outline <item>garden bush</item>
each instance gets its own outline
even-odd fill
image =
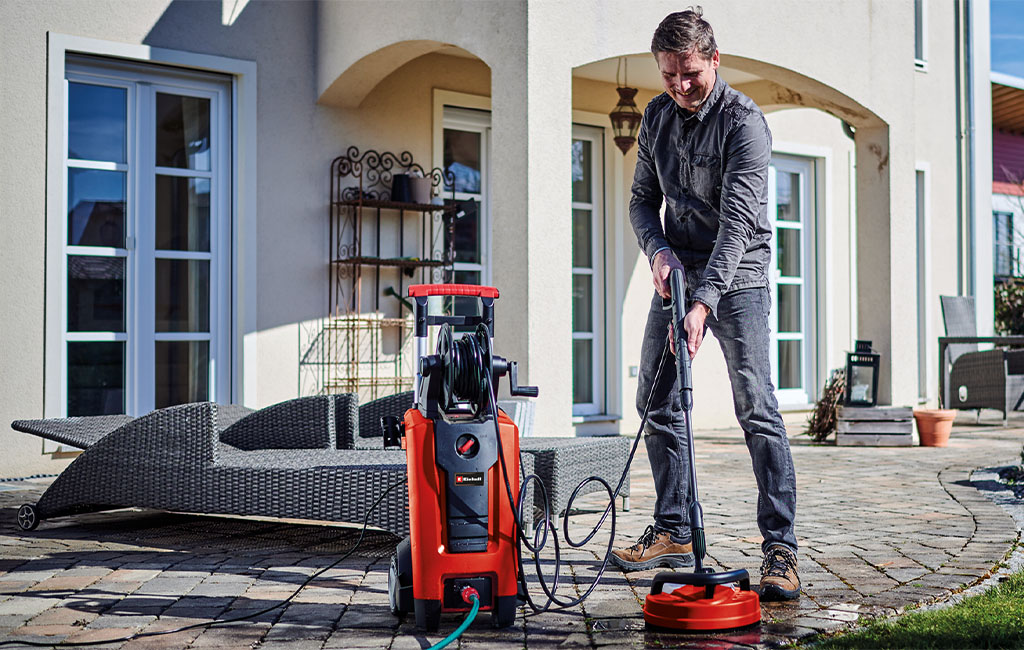
[[[994,290],[994,327],[997,333],[1003,335],[1024,335],[1024,278],[1009,278],[1004,280],[996,282]]]

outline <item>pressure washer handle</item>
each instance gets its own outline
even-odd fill
[[[415,298],[415,318],[414,337],[423,339],[427,337],[428,326],[448,323],[454,326],[467,325],[473,327],[480,323],[484,323],[493,339],[494,333],[493,304],[500,294],[495,287],[461,284],[424,284],[409,286],[409,297]],[[446,296],[455,297],[462,296],[479,298],[481,307],[481,316],[461,316],[429,315],[428,310],[428,299],[432,296]]]
[[[686,313],[686,283],[684,274],[681,269],[676,268],[671,271],[669,278],[670,283],[672,319],[676,358],[677,374],[679,384],[681,401],[683,409],[689,412],[692,408],[692,383],[691,360],[687,345],[687,335],[683,323]]]

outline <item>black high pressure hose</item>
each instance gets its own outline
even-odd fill
[[[616,522],[615,503],[627,476],[648,418],[654,392],[653,388],[647,399],[639,428],[622,474],[614,490],[606,480],[598,476],[590,476],[578,484],[570,495],[563,518],[563,533],[565,541],[571,548],[579,548],[588,543],[600,530],[611,513],[611,525],[608,545],[598,573],[583,594],[576,598],[567,600],[557,597],[558,584],[561,576],[561,551],[557,531],[551,520],[551,504],[544,485],[536,474],[524,475],[517,499],[513,496],[504,457],[498,420],[496,396],[492,370],[489,333],[485,326],[479,326],[477,331],[452,342],[451,364],[448,379],[455,395],[464,400],[475,402],[478,416],[484,406],[493,418],[498,446],[498,456],[516,528],[518,574],[522,592],[533,611],[537,613],[573,607],[583,602],[597,587],[607,567],[615,540]],[[592,482],[600,482],[609,498],[608,503],[599,520],[581,541],[576,541],[570,536],[568,519],[574,502],[582,489]],[[525,532],[522,509],[523,498],[531,482],[536,483],[543,509],[543,518],[536,527],[532,540]],[[538,578],[547,600],[541,605],[536,604],[527,587],[522,554],[523,546],[533,555]],[[554,544],[555,564],[553,579],[549,587],[541,568],[540,553],[547,545],[549,532]],[[666,342],[653,384],[657,386],[668,356],[669,346]]]

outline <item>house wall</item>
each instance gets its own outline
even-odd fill
[[[652,30],[677,2],[594,2],[583,12],[575,1],[485,3],[399,0],[375,2],[248,2],[233,21],[222,20],[222,3],[178,0],[56,0],[46,3],[12,0],[0,6],[0,123],[13,126],[0,134],[0,221],[6,228],[0,251],[12,272],[0,279],[0,299],[14,307],[0,314],[0,335],[6,371],[0,378],[0,421],[43,416],[44,310],[48,32],[227,57],[257,63],[256,179],[255,224],[255,318],[245,333],[254,345],[245,370],[245,401],[254,407],[295,396],[301,390],[298,363],[302,327],[325,313],[326,213],[329,162],[347,145],[409,151],[429,161],[432,87],[492,97],[494,193],[494,281],[502,287],[497,344],[503,355],[521,361],[522,382],[541,385],[536,428],[548,434],[571,434],[571,341],[568,203],[569,140],[573,109],[607,113],[614,99],[609,85],[572,79],[572,69],[589,62],[648,50]],[[873,338],[883,352],[883,397],[897,405],[917,401],[915,307],[915,264],[903,244],[914,239],[914,165],[927,162],[932,179],[933,260],[956,260],[955,163],[951,5],[929,1],[929,68],[919,73],[913,67],[913,2],[862,0],[809,3],[802,0],[707,0],[703,4],[724,55],[737,67],[777,82],[761,100],[783,106],[814,105],[859,127],[853,149],[831,118],[810,110],[773,112],[768,118],[777,142],[806,143],[830,152],[833,299],[825,365],[835,366],[853,337]],[[630,430],[632,392],[628,369],[636,360],[637,324],[650,292],[647,263],[636,254],[623,209],[636,152],[623,159],[614,239],[620,246],[615,301],[623,341],[617,365],[624,430]],[[698,426],[731,425],[721,355],[711,347],[699,360]],[[0,476],[59,471],[63,462],[41,455],[39,440],[1,428],[0,441],[9,452],[0,463]],[[987,66],[987,7],[975,2],[976,66]],[[932,279],[932,295],[957,293],[956,265],[944,261]],[[987,73],[979,93],[978,147],[985,151]],[[979,243],[991,227],[986,194],[976,198]],[[978,246],[978,277],[991,276],[991,245]],[[435,54],[452,43],[480,60]],[[984,155],[976,170],[986,181],[992,160]],[[991,306],[981,302],[981,320],[991,320]],[[855,186],[855,202],[843,193]],[[642,104],[656,91],[641,92]]]

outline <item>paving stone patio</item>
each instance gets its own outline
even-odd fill
[[[44,521],[36,531],[24,534],[14,524],[17,505],[37,500],[48,478],[0,483],[0,638],[46,642],[102,640],[255,614],[245,621],[96,646],[107,648],[367,648],[420,649],[435,643],[459,623],[459,616],[444,618],[441,634],[419,634],[411,621],[392,618],[387,605],[387,565],[396,539],[386,533],[370,532],[357,552],[310,583],[286,606],[258,613],[289,596],[311,574],[330,565],[355,544],[359,531],[351,527],[127,510]],[[813,445],[800,435],[792,438],[799,490],[798,532],[803,596],[793,603],[764,603],[761,627],[716,635],[684,635],[646,630],[640,609],[655,571],[625,574],[611,567],[587,602],[566,611],[532,614],[524,606],[513,628],[493,631],[484,613],[457,644],[462,648],[771,648],[854,625],[856,621],[942,600],[984,579],[1012,548],[1020,533],[1010,515],[970,483],[974,469],[1019,463],[1024,434],[1024,418],[1010,424],[961,416],[948,448],[874,448]],[[756,583],[761,559],[760,538],[754,518],[757,494],[742,436],[738,431],[697,432],[697,461],[712,564],[725,569],[747,568]],[[653,507],[653,488],[642,444],[632,471],[631,512],[618,514],[618,546],[642,533]],[[595,577],[608,538],[605,532],[582,549],[562,549],[573,563],[558,591],[563,599],[580,594]],[[596,494],[584,498],[571,524],[578,536],[597,520],[601,498]],[[550,572],[553,555],[545,554],[545,565]],[[531,575],[535,598],[541,592]]]

